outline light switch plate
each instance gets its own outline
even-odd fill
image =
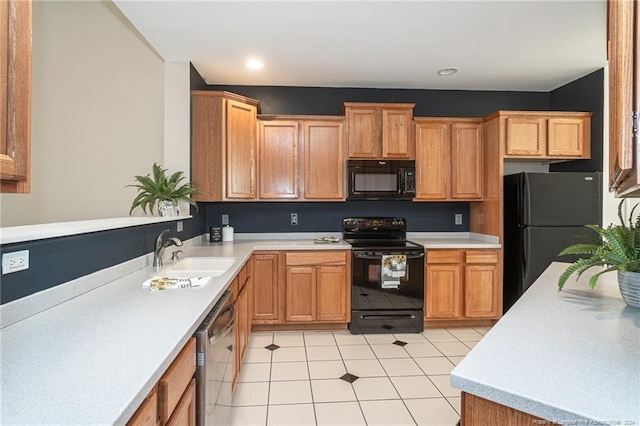
[[[455,225],[462,225],[463,220],[462,218],[462,214],[455,214]]]
[[[222,214],[222,220],[221,218],[222,224],[223,225],[228,225],[229,223],[229,215],[227,214]]]
[[[178,232],[182,232],[183,230],[183,221],[178,221],[176,225],[176,231]]]

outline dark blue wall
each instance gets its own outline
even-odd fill
[[[170,236],[177,236],[185,241],[205,232],[204,223],[205,209],[201,209],[192,219],[183,220],[184,228],[182,232],[176,233],[176,222],[163,223],[109,230],[91,233],[11,244],[0,245],[0,253],[22,250],[30,250],[30,269],[5,275],[0,278],[0,305],[28,295],[63,283],[97,271],[152,252],[155,239],[163,229],[171,229]]]
[[[551,164],[550,171],[567,172],[591,172],[603,170],[603,117],[604,95],[604,69],[601,69],[555,90],[550,93],[550,109],[560,111],[585,111],[592,112],[591,133],[591,160],[580,160]]]
[[[229,222],[237,232],[340,232],[343,217],[376,216],[385,216],[406,217],[409,232],[469,232],[469,204],[465,202],[455,203],[413,203],[409,201],[351,201],[340,203],[282,203],[278,202],[268,203],[207,203],[206,219],[208,226],[221,227],[221,214],[229,214]],[[299,225],[290,226],[290,213],[298,213]],[[454,225],[455,213],[463,214],[463,225]]]

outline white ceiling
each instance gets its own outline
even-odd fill
[[[572,1],[476,1],[215,1],[113,0],[123,13],[166,61],[191,61],[208,84],[444,89],[550,91],[606,65],[606,4],[604,0]],[[259,71],[249,71],[244,64],[251,56],[264,60],[264,68]],[[455,66],[461,71],[450,77],[438,77],[437,70]]]

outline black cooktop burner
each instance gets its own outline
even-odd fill
[[[406,240],[406,219],[397,217],[362,217],[360,218],[347,218],[343,219],[343,237],[344,241],[352,245],[354,250],[365,250],[369,251],[378,250],[395,251],[413,249],[423,249],[423,246]]]

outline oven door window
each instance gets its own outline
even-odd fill
[[[352,309],[422,309],[424,305],[424,272],[423,265],[424,257],[408,258],[405,275],[399,278],[400,284],[390,288],[384,285],[381,274],[381,256],[359,257],[355,254],[352,259]]]

